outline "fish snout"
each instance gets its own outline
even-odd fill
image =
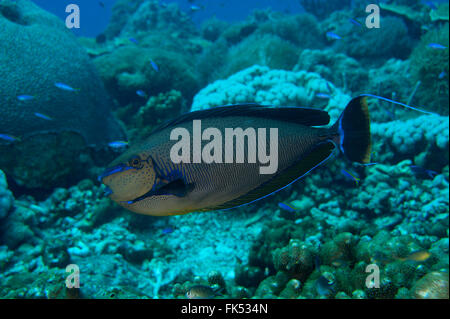
[[[130,202],[143,195],[153,188],[154,180],[154,174],[149,173],[145,168],[139,169],[124,165],[118,165],[105,170],[106,171],[97,178],[104,185],[105,195],[117,202]]]

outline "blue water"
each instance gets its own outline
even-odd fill
[[[449,299],[449,46],[448,1],[400,0],[376,1],[382,10],[367,12],[368,0],[193,0],[163,1],[141,0],[1,0],[0,13],[0,298],[54,298],[243,299]],[[248,129],[244,159],[259,158],[257,163],[220,163],[226,156],[227,127]],[[66,5],[76,2],[80,10],[80,28],[66,28]],[[182,164],[173,159],[192,151],[192,161],[200,154],[201,163],[189,163],[191,155],[184,156]],[[186,136],[189,145],[171,153],[178,137],[179,146]],[[202,120],[203,141],[198,141],[196,120]],[[275,171],[262,173],[274,163]]]
[[[203,1],[198,1],[197,4],[203,5],[204,9],[192,13],[193,20],[198,24],[210,17],[215,16],[219,19],[231,22],[243,20],[251,12],[255,9],[263,9],[270,8],[277,11],[295,13],[302,12],[302,7],[298,1],[286,0],[275,1],[269,0],[251,0],[247,1],[229,0],[207,0]],[[92,0],[80,0],[75,3],[79,6],[82,13],[81,21],[82,24],[80,29],[74,30],[75,34],[83,36],[95,36],[101,33],[106,27],[111,16],[111,10],[116,0],[106,0],[102,1]],[[66,6],[75,2],[69,0],[54,1],[42,0],[33,0],[36,4],[64,20],[67,15],[65,11]],[[163,3],[177,3],[182,11],[190,12],[190,8],[193,4],[186,0],[181,0],[177,1],[160,1]],[[99,2],[103,3],[104,7],[99,4]]]

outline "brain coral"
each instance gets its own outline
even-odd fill
[[[86,53],[78,44],[76,40],[58,19],[42,10],[27,0],[2,3],[0,7],[0,41],[2,48],[0,55],[0,84],[1,110],[0,125],[2,132],[23,138],[42,132],[70,130],[79,133],[91,144],[105,144],[112,140],[124,137],[123,133],[110,112],[108,97],[98,76]],[[54,85],[58,82],[62,82],[80,90],[76,93],[62,90]],[[35,96],[33,100],[19,101],[17,97],[21,95]],[[36,117],[36,112],[46,115],[54,119],[50,121]]]
[[[265,105],[286,106],[300,106],[304,107],[321,106],[321,108],[329,112],[332,121],[336,120],[350,98],[340,90],[334,87],[334,85],[322,78],[317,73],[302,71],[295,72],[280,70],[272,70],[266,66],[254,65],[231,76],[225,80],[219,80],[209,85],[198,93],[194,98],[191,110],[199,110],[221,105],[245,103],[256,103]],[[330,95],[330,99],[322,99],[316,96],[317,93],[326,93]]]
[[[13,143],[0,139],[0,148],[5,154],[20,149],[19,144],[24,143],[32,137],[68,132],[78,135],[89,145],[100,146],[117,139],[124,139],[125,135],[110,111],[110,101],[101,81],[86,53],[78,44],[75,38],[59,19],[41,9],[28,0],[2,1],[0,5],[0,88],[1,112],[0,123],[1,133],[15,136],[21,139]],[[29,155],[26,148],[21,148],[13,165],[5,155],[0,158],[0,166],[11,175],[10,165],[18,166],[23,157]],[[37,146],[37,153],[32,154],[37,166],[23,165],[37,174],[42,166],[52,165],[39,160],[45,148],[45,143]],[[78,90],[73,92],[56,88],[55,83],[61,82]],[[67,169],[75,162],[73,158],[66,159]],[[18,100],[21,95],[33,96],[33,99]],[[67,140],[62,140],[55,147],[62,149]],[[36,115],[37,112],[51,118],[45,119]],[[39,183],[46,183],[45,178],[42,179]],[[26,172],[22,177],[26,180]],[[54,161],[61,160],[54,157]]]

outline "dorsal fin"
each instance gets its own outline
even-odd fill
[[[180,124],[188,121],[205,119],[214,117],[243,116],[265,118],[273,119],[309,126],[316,126],[327,125],[330,120],[328,113],[319,109],[296,107],[284,107],[264,106],[256,104],[239,104],[235,105],[231,105],[221,106],[205,110],[196,111],[184,114],[159,126],[155,130],[160,130]]]
[[[309,153],[304,156],[294,164],[278,174],[268,181],[244,195],[220,205],[212,207],[205,208],[204,211],[232,208],[253,202],[284,188],[304,176],[312,170],[327,160],[335,148],[335,143],[331,142],[325,142],[318,145]]]

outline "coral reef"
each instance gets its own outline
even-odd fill
[[[335,86],[343,89],[344,91],[349,90],[356,93],[358,92],[362,92],[367,85],[368,80],[372,78],[364,68],[355,59],[348,57],[344,54],[340,53],[335,53],[332,49],[316,50],[304,49],[299,57],[298,62],[292,71],[299,71],[303,70],[320,74],[324,78],[332,82]]]
[[[254,33],[238,44],[230,48],[223,67],[217,72],[219,73],[218,78],[225,78],[237,72],[252,66],[256,64],[268,67],[274,69],[281,69],[288,70],[292,68],[298,60],[297,51],[296,47],[287,41],[282,39],[275,35]]]
[[[4,218],[5,218],[12,206],[14,201],[14,198],[12,194],[8,189],[8,187],[4,173],[0,169],[0,220]]]
[[[173,33],[177,33],[179,37],[187,38],[198,32],[194,24],[188,15],[180,10],[177,4],[173,3],[165,5],[157,1],[132,0],[131,2],[127,0],[122,0],[115,3],[113,8],[111,22],[105,32],[108,38],[113,38],[119,36],[135,36],[139,34],[144,34],[150,31],[167,31]]]
[[[139,98],[136,93],[137,90],[143,90],[148,95],[153,95],[173,89],[180,91],[189,100],[198,89],[198,82],[194,74],[193,65],[189,63],[188,57],[180,53],[172,51],[168,51],[160,49],[150,49],[127,45],[119,48],[110,53],[97,57],[94,62],[98,69],[108,91],[122,104],[128,103],[131,99],[138,100]],[[152,60],[158,66],[158,70],[152,65]]]
[[[283,106],[312,106],[314,102],[318,102],[321,100],[315,95],[318,93],[329,93],[331,97],[324,108],[331,113],[332,118],[337,117],[345,104],[336,110],[338,104],[345,99],[345,95],[340,90],[336,88],[329,82],[322,78],[316,73],[301,71],[296,72],[280,70],[273,70],[263,66],[255,65],[246,69],[231,76],[225,80],[219,80],[209,85],[203,89],[195,96],[191,109],[192,111],[222,105],[244,103],[249,102],[268,105]]]
[[[185,101],[180,91],[172,90],[171,91],[153,96],[148,99],[145,105],[139,107],[136,112],[134,106],[124,107],[118,110],[118,117],[120,118],[130,127],[129,132],[130,140],[134,142],[147,138],[156,126],[172,118],[172,114],[181,114],[185,109]]]
[[[413,83],[420,81],[420,86],[417,91],[416,98],[419,105],[424,108],[442,115],[449,115],[449,100],[448,96],[449,88],[449,28],[447,24],[440,28],[429,31],[422,37],[420,42],[414,49],[411,55],[411,79]],[[438,43],[447,47],[444,49],[435,49],[429,46],[433,43]]]
[[[300,3],[306,11],[312,13],[319,18],[323,18],[336,11],[346,8],[350,7],[351,3],[351,0],[338,1],[310,0],[300,0]]]
[[[332,32],[341,37],[337,40],[332,38],[328,40],[336,51],[341,52],[362,62],[365,64],[374,65],[381,63],[387,58],[396,58],[403,59],[407,58],[412,49],[412,40],[408,33],[407,27],[403,20],[399,18],[390,16],[384,17],[382,21],[384,27],[376,28],[357,27],[348,20],[352,17],[340,12],[336,12],[322,22],[323,35],[327,32]]]
[[[293,14],[257,9],[243,21],[225,22],[212,18],[198,26],[195,13],[183,13],[176,5],[150,0],[118,0],[114,6],[108,29],[96,38],[80,38],[78,42],[87,49],[87,55],[55,17],[45,13],[27,0],[0,1],[0,39],[6,44],[7,54],[0,54],[3,113],[0,122],[0,298],[198,298],[371,299],[448,298],[449,234],[448,27],[448,12],[418,0],[385,0],[380,30],[364,28],[361,9],[369,1],[300,1],[309,13]],[[371,93],[441,114],[427,115],[380,100],[369,98],[372,140],[371,164],[360,165],[349,162],[338,150],[327,164],[316,168],[299,181],[262,200],[229,210],[196,213],[162,218],[128,213],[103,195],[105,188],[95,181],[105,163],[126,148],[125,137],[108,109],[113,105],[114,115],[123,122],[131,145],[143,140],[161,123],[189,110],[202,110],[221,105],[244,103],[312,107],[327,111],[333,125],[351,98],[361,93]],[[80,288],[66,288],[67,265],[78,265],[81,275]],[[100,145],[116,140],[121,147],[98,150],[86,147],[86,143]],[[30,110],[52,117],[50,121],[34,116],[28,126]],[[74,87],[75,91],[62,90],[53,85],[58,81]],[[22,125],[29,127],[29,137],[22,133]]]
[[[72,155],[56,151],[51,162],[41,157],[47,149],[48,143],[56,149],[64,148],[66,143],[72,143],[73,139],[68,140],[54,135],[63,132],[77,133],[84,140],[82,145],[75,140],[76,152],[82,152],[86,145],[104,146],[111,141],[126,138],[124,133],[110,111],[110,100],[91,62],[82,47],[78,45],[76,39],[56,17],[39,8],[29,0],[2,2],[0,9],[0,40],[4,49],[0,55],[0,84],[2,88],[0,95],[2,102],[0,124],[3,134],[9,134],[17,139],[12,142],[0,139],[1,154],[15,153],[14,164],[22,167],[22,171],[15,170],[8,155],[0,157],[0,167],[8,174],[18,179],[18,183],[26,185],[29,181],[35,187],[40,186],[51,187],[60,182],[46,174],[35,178],[40,170],[52,170],[54,162],[64,163],[64,176],[68,176],[72,169],[73,157],[66,157]],[[62,82],[76,88],[76,93],[58,88],[55,84]],[[34,145],[35,151],[31,152],[28,141],[38,135],[42,144]],[[34,163],[26,163],[22,158],[34,156]],[[21,99],[24,94],[27,98]]]

